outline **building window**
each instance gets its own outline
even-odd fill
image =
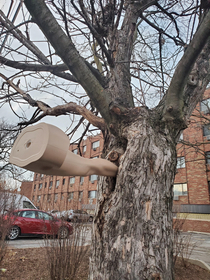
[[[48,202],[52,201],[51,200],[51,194],[48,194],[47,197]]]
[[[75,177],[71,177],[69,181],[70,185],[71,185],[75,183]]]
[[[35,196],[34,197],[33,195],[32,200],[34,203]]]
[[[206,160],[206,164],[210,164],[210,151],[209,151],[205,153]]]
[[[84,145],[82,150],[83,154],[86,152],[87,147],[88,146]]]
[[[93,184],[94,182],[94,181],[98,180],[98,175],[90,175],[89,178],[89,182],[90,180]]]
[[[39,186],[39,190],[43,189],[42,188],[42,183],[40,183]]]
[[[59,182],[60,184],[59,180],[56,180],[56,188],[60,187],[59,186]]]
[[[187,194],[187,183],[181,183],[177,184],[174,184],[173,193],[174,191],[174,200],[178,200],[178,197],[181,196],[187,196],[188,192]]]
[[[210,98],[207,99],[202,101],[200,105],[201,111],[202,113],[207,114],[210,112]]]
[[[54,202],[56,203],[58,199],[58,193],[56,193],[54,197]]]
[[[88,198],[97,198],[97,191],[88,191]]]
[[[64,196],[63,192],[62,194],[61,192],[61,200],[63,200]]]
[[[92,149],[95,150],[100,146],[100,141],[99,140],[92,143]]]
[[[35,175],[35,180],[39,179],[38,178],[38,174]]]
[[[81,201],[83,197],[83,191],[79,191],[79,201]]]
[[[72,152],[75,154],[79,153],[78,152],[77,148],[76,150],[75,148]]]
[[[45,188],[47,188],[47,182],[45,182]]]
[[[210,135],[210,124],[206,124],[208,125],[204,125],[203,128],[203,136],[206,136]]]
[[[185,168],[185,157],[177,157],[177,169],[184,168]]]
[[[36,183],[34,186],[34,192],[36,189]]]
[[[50,189],[52,189],[53,183],[53,181],[50,181],[49,188]]]
[[[68,195],[68,201],[71,201],[74,197],[74,192],[69,192]]]
[[[65,185],[65,178],[63,178],[62,184]]]
[[[42,174],[40,174],[40,179],[43,179],[44,175]]]
[[[37,197],[37,201],[39,204],[41,197],[41,195],[38,195]]]
[[[84,177],[82,175],[80,178],[80,184],[82,185],[84,182]]]
[[[182,141],[183,139],[183,131],[182,133],[181,131],[180,136],[178,141]]]
[[[208,186],[209,198],[210,196],[210,181],[208,181]]]

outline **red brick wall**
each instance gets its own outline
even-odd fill
[[[210,221],[194,220],[183,220],[178,222],[183,225],[181,225],[180,230],[183,230],[185,232],[190,231],[203,232],[210,233]],[[175,223],[176,225],[176,222],[174,219]]]
[[[26,181],[22,182],[20,189],[20,193],[21,195],[25,195],[27,197],[31,200],[32,198],[32,192],[33,182],[31,181]]]

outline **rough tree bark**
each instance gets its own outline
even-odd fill
[[[121,147],[125,151],[119,160],[119,171],[116,181],[110,189],[110,179],[101,179],[99,186],[99,195],[93,233],[93,247],[91,259],[90,279],[173,279],[172,238],[172,221],[173,185],[176,163],[176,158],[175,142],[172,136],[171,138],[168,127],[162,129],[158,126],[154,127],[154,115],[148,110],[144,108],[140,110],[137,116],[123,127],[122,132],[122,138],[125,146]],[[116,148],[119,149],[119,141]]]

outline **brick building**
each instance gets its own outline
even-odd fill
[[[205,93],[202,102],[198,103],[190,119],[190,123],[187,129],[186,128],[180,138],[180,142],[177,146],[177,172],[174,183],[174,209],[178,212],[181,212],[176,217],[185,219],[183,230],[188,230],[204,232],[210,232],[210,88],[205,91]]]
[[[198,104],[191,117],[189,126],[183,133],[177,146],[177,171],[174,183],[174,210],[180,214],[176,214],[176,218],[185,218],[184,229],[189,230],[193,230],[206,232],[210,232],[210,126],[209,122],[210,118],[210,89],[207,89],[204,96],[204,100]],[[94,175],[86,177],[70,177],[50,176],[34,174],[30,199],[40,208],[46,210],[57,209],[55,210],[76,209],[85,209],[89,212],[94,212],[94,206],[96,202],[97,192],[97,176]],[[102,134],[93,137],[89,137],[81,143],[80,148],[83,157],[91,158],[100,157],[103,147],[103,139]],[[75,153],[79,154],[78,148],[74,145],[70,145],[70,150]]]

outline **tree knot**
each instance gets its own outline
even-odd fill
[[[108,154],[108,159],[112,162],[114,162],[118,160],[119,158],[119,153],[115,151],[111,151],[109,155]]]

